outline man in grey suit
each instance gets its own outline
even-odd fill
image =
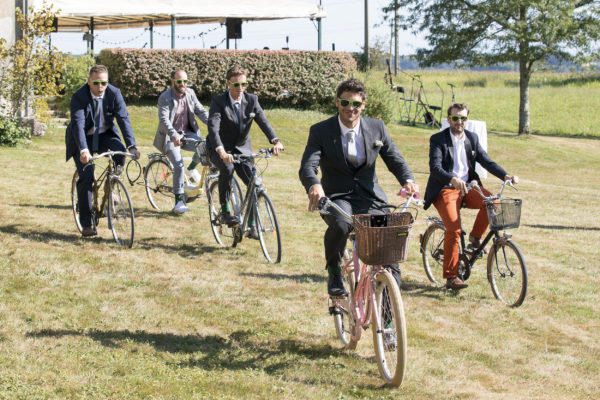
[[[318,203],[321,198],[326,196],[350,214],[383,213],[378,207],[387,203],[387,197],[378,182],[375,170],[376,159],[379,155],[401,185],[411,193],[418,192],[418,187],[408,166],[386,129],[383,121],[360,116],[365,107],[367,95],[365,86],[358,79],[350,79],[341,83],[337,89],[336,104],[339,114],[312,126],[302,159],[299,175],[309,197],[309,212],[318,209]],[[326,265],[329,275],[327,288],[330,296],[341,296],[346,294],[341,277],[341,263],[347,240],[353,225],[336,211],[323,217],[328,226],[324,238]],[[398,265],[388,265],[400,285]],[[317,175],[319,166],[322,174],[320,181]]]
[[[175,206],[173,210],[176,214],[181,214],[190,210],[185,204],[184,193],[184,173],[188,174],[193,183],[198,184],[201,178],[195,167],[201,161],[195,151],[195,146],[193,142],[182,143],[182,139],[189,139],[202,140],[195,116],[199,117],[202,122],[206,123],[208,119],[208,113],[197,98],[193,90],[187,87],[188,78],[186,72],[180,69],[172,72],[172,86],[161,94],[158,101],[158,110],[159,124],[154,141],[154,145],[161,153],[166,153],[174,168],[173,175],[173,192],[175,196]],[[185,171],[181,148],[194,152],[192,162]]]
[[[268,121],[258,101],[258,96],[244,92],[247,85],[247,70],[237,65],[230,68],[226,74],[228,90],[212,99],[209,116],[207,146],[211,160],[219,170],[219,199],[221,206],[221,219],[230,226],[240,223],[229,209],[230,185],[233,178],[234,169],[247,186],[252,176],[251,163],[248,161],[233,165],[233,154],[252,154],[252,146],[249,133],[253,121],[255,120],[273,147],[273,153],[276,157],[283,149],[283,145]],[[258,239],[258,234],[250,221],[250,236]]]

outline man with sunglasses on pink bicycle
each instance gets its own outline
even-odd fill
[[[379,156],[401,185],[410,193],[418,192],[411,170],[387,131],[383,121],[361,116],[366,104],[367,94],[364,84],[356,79],[348,79],[339,85],[336,92],[337,115],[311,126],[299,173],[299,177],[309,197],[309,211],[317,210],[320,199],[326,196],[349,214],[383,214],[386,210],[387,198],[385,193],[379,185],[375,170],[376,161]],[[337,211],[332,211],[329,215],[322,216],[328,226],[324,238],[326,265],[329,276],[327,288],[329,296],[343,296],[347,294],[341,276],[341,263],[347,240],[354,226]],[[400,288],[400,271],[397,264],[385,266],[391,270]],[[320,167],[321,179],[316,176]]]
[[[460,207],[464,203],[467,208],[479,210],[473,225],[469,238],[470,245],[475,248],[480,247],[481,239],[489,224],[486,209],[481,195],[474,190],[467,190],[467,183],[476,180],[485,196],[489,196],[490,192],[483,188],[480,178],[474,169],[476,162],[492,174],[502,180],[511,180],[516,184],[519,180],[517,176],[509,175],[505,170],[492,160],[481,146],[476,134],[465,129],[469,113],[468,105],[463,103],[454,103],[448,108],[447,115],[449,127],[431,136],[430,141],[429,160],[430,172],[424,200],[424,209],[428,208],[433,204],[437,210],[446,228],[444,239],[443,276],[447,279],[446,288],[460,290],[469,286],[458,277],[459,251],[459,240],[461,231],[460,214]]]
[[[123,144],[114,122],[116,120],[129,152],[135,155],[138,160],[140,156],[136,144],[126,105],[120,90],[116,87],[108,83],[108,69],[102,65],[95,65],[90,71],[87,83],[75,92],[71,99],[70,106],[71,120],[66,130],[65,138],[66,146],[66,161],[73,157],[78,173],[77,191],[81,225],[83,236],[92,236],[96,234],[91,224],[91,201],[94,176],[94,166],[84,167],[91,159],[93,153],[102,153],[109,150],[116,151],[125,151],[126,147]],[[124,156],[115,156],[116,163],[122,166],[125,161]]]

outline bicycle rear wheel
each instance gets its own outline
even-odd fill
[[[134,240],[134,213],[129,194],[124,184],[117,178],[110,178],[110,191],[107,198],[108,206],[108,221],[109,227],[112,231],[116,243],[121,246],[131,248]]]
[[[229,227],[222,221],[221,214],[221,206],[219,200],[218,180],[214,180],[209,184],[209,188],[207,192],[207,197],[209,213],[209,217],[212,231],[217,243],[225,247],[232,247],[235,243],[235,234],[236,228]],[[241,211],[241,188],[235,176],[232,181],[232,187],[229,201],[229,205],[232,215],[240,215]]]
[[[168,211],[172,210],[175,204],[174,202],[173,185],[173,172],[169,164],[161,159],[155,159],[150,162],[145,169],[144,174],[144,180],[146,193],[149,201],[153,208],[162,211]]]
[[[430,281],[438,285],[446,284],[443,275],[444,240],[445,228],[441,225],[434,223],[428,227],[423,235],[421,245],[422,259],[425,272]]]
[[[372,306],[374,310],[371,327],[379,372],[386,384],[397,387],[401,385],[405,373],[407,345],[406,323],[401,295],[395,279],[387,270],[377,274],[375,282],[375,302]],[[381,330],[377,330],[376,315],[381,322]]]
[[[276,213],[272,202],[266,193],[260,192],[257,196],[257,217],[255,218],[260,242],[263,253],[268,262],[277,263],[281,262],[282,251],[282,247],[280,231]]]
[[[342,278],[344,285],[349,290],[349,295],[344,299],[335,299],[332,311],[337,336],[343,344],[346,349],[353,350],[356,348],[358,341],[356,338],[356,322],[350,306],[350,299],[354,299],[354,289],[355,285],[354,272],[353,266],[342,272]],[[350,260],[345,256],[344,263]]]
[[[523,302],[527,292],[527,272],[524,259],[518,247],[511,240],[499,240],[491,247],[488,257],[487,270],[488,280],[491,286],[492,292],[497,299],[511,307],[519,307]]]
[[[80,221],[80,214],[78,197],[77,190],[78,173],[77,170],[74,173],[72,180],[71,197],[72,206],[72,210],[77,228],[81,234],[83,228]],[[98,219],[96,212],[97,200],[96,195],[94,191],[92,191],[92,205],[91,214],[92,226],[95,231],[97,229]]]

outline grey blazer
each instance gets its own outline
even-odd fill
[[[174,129],[172,124],[175,116],[177,102],[177,98],[174,89],[171,87],[161,94],[158,101],[158,109],[159,125],[155,137],[153,145],[162,153],[166,153],[166,145],[168,141],[171,141],[180,136],[178,132]],[[195,116],[196,114],[202,122],[207,123],[208,119],[208,113],[204,108],[197,98],[194,91],[190,88],[186,88],[186,96],[188,112],[188,118],[190,126],[195,133],[199,133],[199,128]]]
[[[377,157],[380,155],[387,167],[403,186],[408,180],[415,180],[406,162],[387,131],[383,122],[377,119],[362,117],[360,122],[365,144],[366,162],[356,169],[347,163],[343,149],[340,126],[337,115],[326,120],[311,126],[307,143],[302,159],[299,174],[300,179],[307,192],[312,185],[320,183],[326,195],[331,198],[355,194],[385,202],[387,198],[382,188],[379,186],[375,168]],[[322,173],[321,181],[317,176],[319,165]]]

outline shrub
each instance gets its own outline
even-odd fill
[[[22,142],[30,138],[30,129],[20,126],[17,121],[8,117],[0,116],[0,146],[6,146],[13,147]]]
[[[70,106],[70,101],[72,96],[82,85],[86,83],[91,67],[95,64],[93,56],[87,55],[77,56],[69,55],[68,57],[59,82],[64,86],[64,92],[59,102],[59,106],[63,112],[68,113]]]
[[[350,76],[356,68],[356,63],[349,53],[321,51],[276,51],[266,50],[248,51],[226,50],[179,50],[129,49],[105,49],[98,55],[98,61],[108,67],[111,83],[121,88],[124,97],[129,100],[137,100],[148,97],[157,98],[170,84],[170,75],[173,69],[180,68],[185,69],[191,84],[199,97],[206,100],[224,91],[226,87],[225,77],[227,69],[234,64],[240,64],[249,71],[249,92],[257,94],[263,105],[292,105],[304,107],[326,106],[333,102],[338,83]]]

